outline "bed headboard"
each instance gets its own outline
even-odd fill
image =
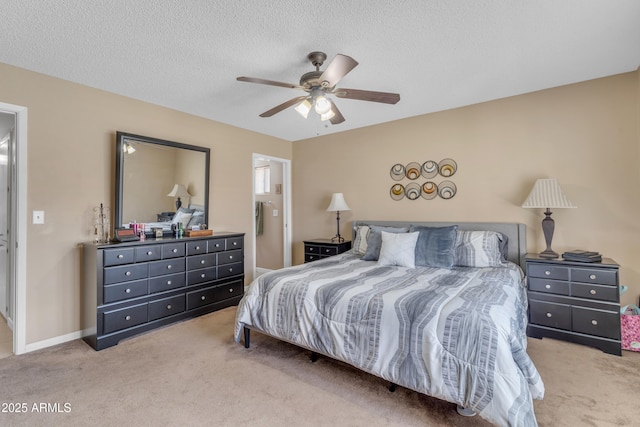
[[[357,226],[362,225],[371,225],[401,227],[409,227],[410,225],[434,227],[442,227],[454,225],[458,225],[458,229],[465,230],[479,231],[483,230],[500,232],[508,237],[508,244],[507,259],[519,265],[524,269],[525,264],[524,259],[526,252],[526,230],[524,224],[516,223],[476,222],[430,222],[408,221],[377,221],[357,220],[352,222],[352,231],[354,240],[356,234]]]

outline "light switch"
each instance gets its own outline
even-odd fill
[[[277,217],[279,213],[277,209],[273,209],[273,216],[276,217]]]
[[[38,211],[34,210],[33,213],[33,224],[44,224],[45,221],[44,216],[45,215],[44,211]]]

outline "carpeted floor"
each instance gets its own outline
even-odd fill
[[[478,417],[467,418],[457,415],[454,405],[401,388],[394,393],[388,391],[386,382],[324,357],[311,364],[309,352],[253,332],[250,350],[234,342],[232,338],[235,306],[218,312],[148,333],[122,342],[117,346],[97,352],[80,340],[20,356],[11,356],[0,361],[0,426],[117,426],[281,426],[485,426],[490,425]],[[640,394],[640,353],[624,352],[623,357],[607,355],[595,349],[549,339],[531,339],[528,349],[546,384],[546,397],[534,404],[540,426],[640,426],[640,416],[636,416],[637,398]]]

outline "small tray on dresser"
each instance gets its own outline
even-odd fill
[[[213,230],[209,229],[205,230],[185,230],[185,236],[188,237],[193,237],[208,236],[213,235]]]

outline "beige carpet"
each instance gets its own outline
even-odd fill
[[[20,356],[13,356],[0,360],[0,404],[26,403],[27,413],[10,414],[0,411],[0,425],[5,426],[277,426],[488,426],[480,417],[466,418],[457,415],[454,405],[401,388],[394,393],[388,391],[386,382],[343,364],[322,357],[315,363],[310,363],[309,352],[256,333],[252,333],[252,346],[248,350],[232,340],[235,307],[227,309],[127,340],[112,348],[96,352],[80,340]],[[640,394],[640,354],[627,352],[621,357],[607,355],[595,349],[548,339],[541,340],[531,339],[529,350],[546,383],[546,398],[534,404],[539,424],[543,426],[605,426],[640,425],[638,398]],[[56,412],[36,412],[37,408]]]

